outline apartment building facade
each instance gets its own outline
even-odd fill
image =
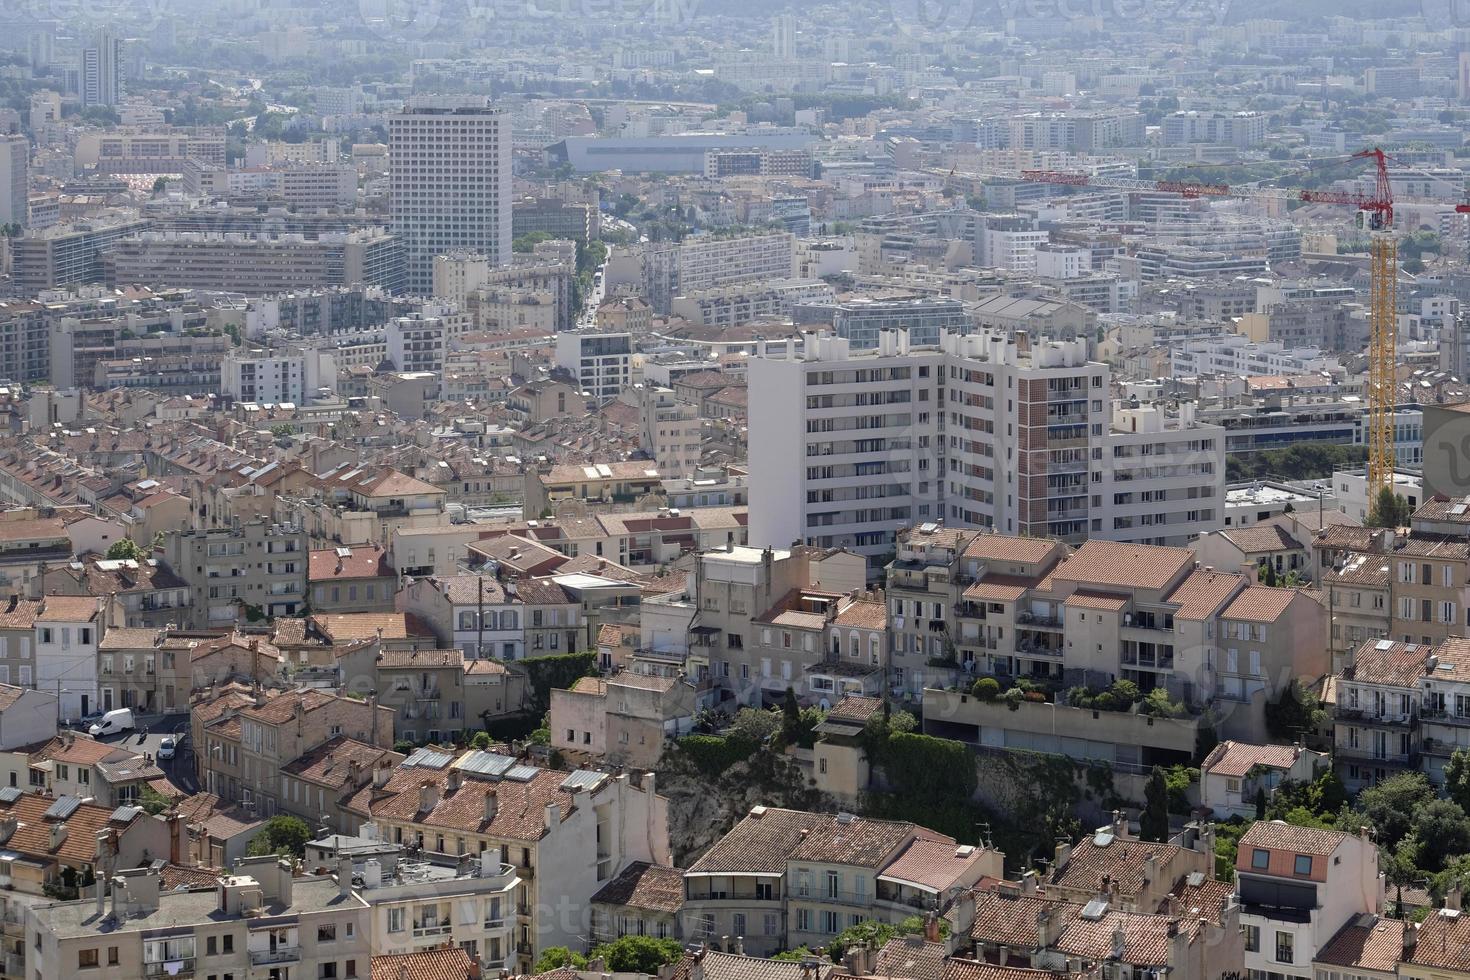
[[[289,863],[272,856],[241,859],[214,891],[165,891],[156,869],[118,870],[110,876],[110,897],[59,903],[35,909],[26,921],[26,946],[37,965],[31,977],[57,978],[97,969],[152,977],[211,971],[238,976],[368,977],[370,924],[367,903],[352,893],[350,880],[341,885],[330,875],[293,878]]]
[[[957,844],[951,839],[911,823],[756,806],[684,872],[683,934],[687,940],[717,945],[742,936],[744,951],[761,957],[801,945],[818,946],[860,921],[898,922],[936,906],[941,894],[974,885],[982,876],[1001,877],[1002,854],[990,849]]]
[[[943,337],[939,347],[913,348],[904,331],[882,333],[877,350],[853,355],[846,340],[809,332],[800,356],[770,357],[759,351],[749,366],[752,502],[749,539],[755,544],[841,546],[875,558],[893,548],[893,526],[939,521],[1021,535],[1182,545],[1224,522],[1224,431],[1195,421],[1192,403],[1172,414],[1162,406],[1111,402],[1108,367],[1085,359],[1085,341],[1037,344],[993,334]]]
[[[498,856],[501,864],[512,865],[520,882],[515,905],[513,972],[524,973],[549,946],[578,946],[590,929],[590,898],[634,860],[672,866],[668,840],[667,801],[655,794],[653,773],[640,779],[583,771],[568,774],[524,765],[512,758],[478,750],[457,755],[420,749],[353,799],[374,825],[379,839],[397,844],[413,844],[435,853]]]
[[[307,600],[308,540],[305,532],[298,526],[270,522],[258,518],[228,527],[171,531],[164,538],[163,561],[178,578],[188,584],[193,601],[188,610],[188,625],[195,629],[232,626],[255,615],[271,618],[296,614]]]

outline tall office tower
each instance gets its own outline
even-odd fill
[[[777,14],[772,23],[774,57],[778,60],[789,61],[795,59],[795,45],[796,23],[794,15],[790,13]]]
[[[84,107],[118,105],[124,94],[124,41],[107,30],[99,34],[95,45],[83,49],[81,58],[80,83],[81,102]]]
[[[494,265],[509,261],[512,241],[510,120],[506,113],[482,101],[474,105],[410,105],[389,118],[391,216],[393,229],[403,246],[406,266],[406,288],[413,294],[430,295],[434,256],[463,251],[485,254]]]
[[[20,134],[0,135],[0,225],[26,225],[28,221],[28,168],[30,144],[26,136]]]

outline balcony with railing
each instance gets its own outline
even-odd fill
[[[298,961],[301,957],[301,950],[299,946],[278,946],[273,949],[251,950],[249,954],[251,965],[261,965],[274,964]]]
[[[1336,711],[1337,719],[1357,722],[1369,726],[1414,729],[1420,725],[1420,716],[1412,709],[1407,712],[1396,711],[1370,706],[1365,707],[1339,707]]]
[[[414,938],[421,938],[448,935],[452,930],[450,921],[426,921],[422,922],[414,922],[413,933]]]
[[[149,977],[166,976],[173,978],[186,978],[194,975],[196,962],[194,958],[186,958],[152,962],[144,962],[144,975]]]
[[[793,895],[794,900],[868,908],[874,900],[872,894],[865,892],[855,892],[826,888],[814,888],[803,889],[798,887]]]

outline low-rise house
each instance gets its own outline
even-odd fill
[[[667,740],[692,731],[697,707],[697,691],[682,677],[623,672],[607,677],[582,677],[569,688],[551,691],[550,714],[552,745],[560,750],[581,752],[614,764],[650,770],[657,765]]]
[[[105,597],[115,596],[120,624],[130,627],[161,627],[177,625],[186,614],[190,601],[190,586],[157,560],[109,559],[99,555],[85,555],[70,563],[46,567],[39,577],[41,582],[40,594]]]
[[[680,913],[684,900],[684,871],[680,869],[637,861],[631,863],[592,897],[591,942],[595,944],[611,942],[628,935],[680,938]]]
[[[98,914],[102,899],[60,903],[36,910],[27,922],[26,945],[40,961],[69,971],[106,968],[143,976],[164,976],[184,970],[215,970],[241,977],[291,974],[316,977],[357,977],[365,975],[370,957],[370,925],[366,903],[329,875],[294,878],[289,863],[274,856],[242,859],[211,891],[164,892],[156,869],[119,870],[110,876],[111,914]]]
[[[523,605],[507,592],[502,582],[491,574],[421,577],[407,583],[397,596],[396,609],[414,615],[432,630],[439,646],[459,649],[470,659],[494,657],[507,662],[524,656]]]
[[[1213,832],[1191,827],[1173,843],[1146,842],[1132,835],[1120,813],[1114,813],[1114,821],[1074,844],[1058,844],[1051,867],[1043,882],[1048,897],[1083,904],[1106,890],[1112,907],[1123,911],[1153,913],[1181,880],[1194,873],[1213,878],[1214,860]]]
[[[765,955],[801,944],[816,948],[860,920],[896,922],[941,902],[933,881],[916,881],[912,871],[890,877],[890,868],[903,868],[906,857],[916,845],[920,850],[910,862],[941,855],[939,863],[952,887],[970,887],[985,877],[1000,878],[1004,856],[994,850],[957,844],[952,839],[910,823],[757,806],[685,871],[684,936],[692,941],[719,942],[723,936],[744,936],[744,949]]]
[[[1302,746],[1260,745],[1226,740],[1215,747],[1201,764],[1200,794],[1202,807],[1209,809],[1215,818],[1226,819],[1236,815],[1250,820],[1257,812],[1256,801],[1258,793],[1269,799],[1281,783],[1289,780],[1304,784],[1313,781],[1322,769],[1331,764],[1328,755],[1308,750]]]
[[[380,746],[370,745],[339,733],[281,767],[282,783],[279,805],[283,811],[302,817],[314,828],[325,826],[343,834],[356,834],[361,828],[361,819],[344,806],[346,800],[369,783],[380,764],[398,762],[402,756]]]
[[[308,567],[308,586],[311,608],[316,613],[393,612],[398,576],[389,563],[386,550],[379,545],[371,544],[310,551]]]
[[[308,632],[317,636],[330,645],[338,645],[367,640],[376,640],[384,650],[392,649],[403,650],[432,648],[436,642],[434,632],[414,614],[402,612],[366,612],[316,615],[309,617]]]
[[[490,752],[470,751],[458,756],[420,748],[395,769],[380,768],[371,786],[361,790],[349,805],[371,819],[380,840],[417,846],[436,853],[498,853],[502,863],[514,865],[521,882],[516,908],[516,972],[524,973],[547,947],[579,944],[589,930],[591,897],[633,861],[671,865],[667,833],[667,801],[655,795],[653,774],[636,777],[584,771],[569,773],[545,770]]]
[[[1405,929],[1413,926],[1402,919],[1388,918],[1376,914],[1362,916],[1346,925],[1318,952],[1313,962],[1313,976],[1330,980],[1333,975],[1358,977],[1364,980],[1397,980],[1400,958],[1408,959],[1414,950],[1404,947]]]
[[[1240,839],[1237,850],[1235,899],[1241,910],[1240,921],[1245,943],[1245,966],[1253,975],[1273,973],[1308,980],[1318,954],[1344,925],[1381,911],[1385,895],[1384,878],[1379,869],[1379,850],[1367,835],[1292,826],[1279,821],[1257,821]]]
[[[1334,716],[1334,757],[1341,779],[1351,792],[1381,781],[1398,772],[1419,769],[1422,762],[1417,720],[1421,711],[1421,683],[1435,676],[1433,647],[1384,639],[1364,644],[1337,677]]]
[[[1202,535],[1189,545],[1201,564],[1224,570],[1241,570],[1253,575],[1264,575],[1264,569],[1268,567],[1279,580],[1295,573],[1303,583],[1313,581],[1316,564],[1313,559],[1309,538],[1305,542],[1297,536],[1290,514],[1242,527],[1227,528]]]

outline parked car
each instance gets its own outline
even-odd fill
[[[174,737],[166,737],[161,742],[157,754],[158,760],[169,760],[175,758],[176,748],[176,743]]]

